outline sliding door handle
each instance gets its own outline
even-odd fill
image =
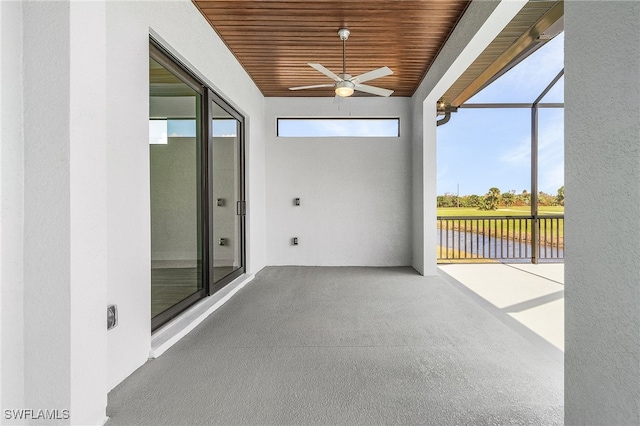
[[[242,216],[246,215],[246,201],[237,201],[237,215]]]

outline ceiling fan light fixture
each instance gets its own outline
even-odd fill
[[[346,97],[347,97],[351,96],[354,92],[354,90],[355,84],[350,81],[344,80],[343,81],[337,82],[335,85],[335,92],[337,96]]]

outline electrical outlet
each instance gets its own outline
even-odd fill
[[[118,312],[117,305],[113,304],[112,305],[108,305],[107,310],[107,330],[110,330],[117,326],[118,322]]]

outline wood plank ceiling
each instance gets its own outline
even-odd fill
[[[335,96],[331,87],[290,92],[289,87],[333,83],[330,79],[307,65],[310,61],[320,63],[337,74],[342,72],[342,42],[337,34],[338,28],[345,27],[352,32],[346,43],[346,72],[354,76],[384,66],[390,67],[395,74],[367,82],[370,85],[394,90],[393,96],[411,96],[416,89],[469,3],[465,0],[341,0],[286,0],[192,0],[221,37],[266,97],[295,96]],[[357,91],[355,96],[372,96]]]

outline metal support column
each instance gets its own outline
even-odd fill
[[[537,264],[539,255],[539,244],[538,209],[538,107],[537,103],[534,103],[531,110],[531,188],[530,207],[532,220],[531,235],[531,243],[532,255],[531,259],[533,264]]]
[[[538,121],[539,103],[544,97],[564,74],[564,67],[532,104],[531,125],[531,206],[532,226],[531,233],[532,239],[531,243],[532,253],[532,263],[537,265],[539,258],[539,229],[538,202]]]

